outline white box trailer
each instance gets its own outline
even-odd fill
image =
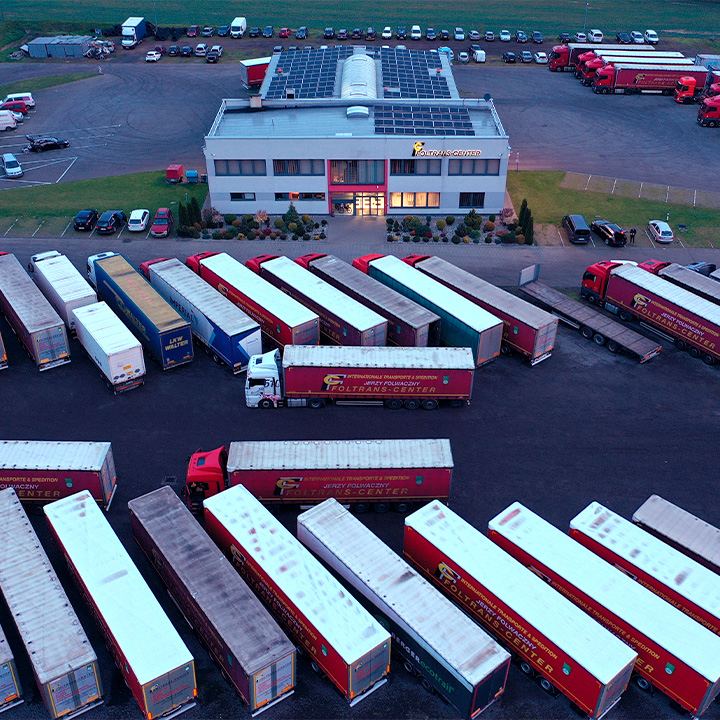
[[[144,384],[146,370],[142,345],[104,301],[72,310],[76,335],[88,356],[97,366],[104,378],[106,383],[116,394],[140,387]]]
[[[133,534],[136,541],[164,582],[171,596],[212,657],[247,704],[254,716],[293,694],[295,682],[295,648],[260,601],[246,584],[170,487],[166,486],[128,502]]]
[[[9,488],[0,491],[0,588],[28,655],[39,691],[51,718],[71,718],[102,704],[102,687],[97,657],[39,540],[14,490]]]
[[[385,684],[390,667],[391,636],[352,596],[247,489],[240,485],[220,493],[205,501],[205,529],[293,639],[307,654],[314,669],[325,673],[352,706]]]
[[[92,287],[66,256],[56,251],[49,251],[44,253],[33,255],[28,267],[37,285],[63,320],[72,336],[74,329],[74,318],[71,311],[81,307],[97,303],[97,297]]]
[[[194,706],[197,693],[193,658],[100,509],[89,494],[83,491],[45,506],[45,513],[53,535],[69,566],[81,594],[89,606],[121,673],[147,720],[165,716],[172,717]]]
[[[698,718],[720,693],[720,638],[716,635],[611,565],[516,501],[489,522],[489,534],[491,539],[535,572],[626,642],[639,655],[635,667],[637,685],[642,689],[656,687]]]
[[[638,654],[492,542],[485,536],[440,502],[435,501],[407,517],[405,522],[404,553],[412,565],[463,608],[513,654],[522,672],[536,680],[542,689],[553,694],[559,690],[590,718],[602,718],[619,700],[629,681]]]
[[[250,357],[262,352],[260,325],[229,300],[214,289],[181,261],[175,258],[147,264],[147,276],[152,286],[190,323],[193,335],[203,344],[216,362],[223,361],[236,374],[247,368]]]
[[[380,611],[392,634],[393,648],[400,656],[406,669],[418,674],[422,680],[454,706],[467,718],[474,718],[499,697],[504,690],[511,656],[464,613],[432,586],[336,500],[332,498],[298,516],[297,524],[298,539],[314,552],[317,556],[368,601],[372,612]]]
[[[0,713],[23,703],[22,690],[19,680],[14,656],[1,627],[0,628]]]

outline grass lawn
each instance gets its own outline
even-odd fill
[[[54,75],[38,78],[24,80],[0,86],[0,98],[8,94],[20,92],[33,92],[93,77],[98,77],[98,73],[74,73],[65,75]]]
[[[720,211],[704,208],[694,208],[690,205],[680,205],[609,194],[605,192],[593,192],[569,189],[561,186],[565,173],[561,171],[509,171],[507,187],[517,210],[525,197],[536,223],[560,225],[563,215],[571,213],[583,214],[590,223],[598,216],[626,227],[644,228],[651,219],[664,219],[669,212],[671,226],[677,230],[678,224],[686,224],[687,232],[682,234],[682,242],[688,246],[704,247],[717,246],[720,223]]]

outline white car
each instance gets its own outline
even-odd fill
[[[457,26],[454,30],[454,37],[455,41],[464,41],[466,36],[465,33],[464,29]]]
[[[588,32],[587,37],[590,42],[597,43],[602,43],[604,37],[602,32],[598,29],[592,29]]]
[[[393,34],[392,30],[390,26],[386,26],[383,31],[381,35],[382,39],[392,39],[393,35]]]
[[[411,40],[422,40],[422,33],[421,29],[419,25],[413,25],[410,32],[410,36]]]
[[[534,59],[535,63],[540,64],[545,64],[548,62],[548,58],[546,53],[544,52],[538,52],[534,54]]]
[[[511,35],[509,31],[507,30],[501,30],[499,36],[499,40],[502,42],[510,42],[511,40]]]
[[[214,45],[210,48],[210,52],[215,53],[220,57],[222,56],[223,52],[223,46],[219,45]]]
[[[644,34],[644,38],[647,43],[654,45],[659,42],[659,38],[656,32],[651,29],[647,29]]]
[[[463,63],[469,63],[469,55],[468,53],[463,51],[458,54],[458,62]]]
[[[643,44],[645,41],[643,34],[638,31],[631,31],[630,35],[632,43],[637,44]]]
[[[194,56],[205,57],[209,49],[207,44],[201,43],[196,46],[194,53],[196,55]]]
[[[583,43],[587,42],[587,36],[585,33],[581,32],[576,32],[574,36],[574,42],[579,43]]]
[[[153,51],[155,50],[147,52],[145,59],[146,62],[157,62],[161,59],[162,55],[159,51]]]
[[[659,243],[670,243],[674,240],[673,232],[667,222],[659,220],[651,220],[648,225],[648,231],[652,239]]]
[[[138,232],[145,230],[147,228],[150,218],[150,213],[148,209],[136,209],[131,212],[128,222],[128,230]]]

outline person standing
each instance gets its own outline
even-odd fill
[[[634,246],[636,233],[636,228],[632,227],[629,232],[630,236],[630,244]]]

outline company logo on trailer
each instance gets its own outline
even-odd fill
[[[642,308],[647,307],[650,303],[650,298],[639,293],[633,297],[632,306],[634,308]]]
[[[440,562],[434,575],[443,582],[448,582],[452,584],[457,584],[461,579],[461,575],[457,572],[449,567],[445,562]]]
[[[230,549],[231,556],[232,562],[235,567],[240,568],[244,566],[246,562],[246,558],[244,554],[233,544],[231,544]]]
[[[276,483],[274,494],[276,496],[282,496],[288,490],[293,490],[298,488],[302,479],[301,477],[296,477],[294,478],[279,478]]]
[[[331,374],[325,376],[323,380],[322,386],[322,390],[325,391],[331,390],[334,386],[342,385],[344,381],[347,376],[339,374]]]

